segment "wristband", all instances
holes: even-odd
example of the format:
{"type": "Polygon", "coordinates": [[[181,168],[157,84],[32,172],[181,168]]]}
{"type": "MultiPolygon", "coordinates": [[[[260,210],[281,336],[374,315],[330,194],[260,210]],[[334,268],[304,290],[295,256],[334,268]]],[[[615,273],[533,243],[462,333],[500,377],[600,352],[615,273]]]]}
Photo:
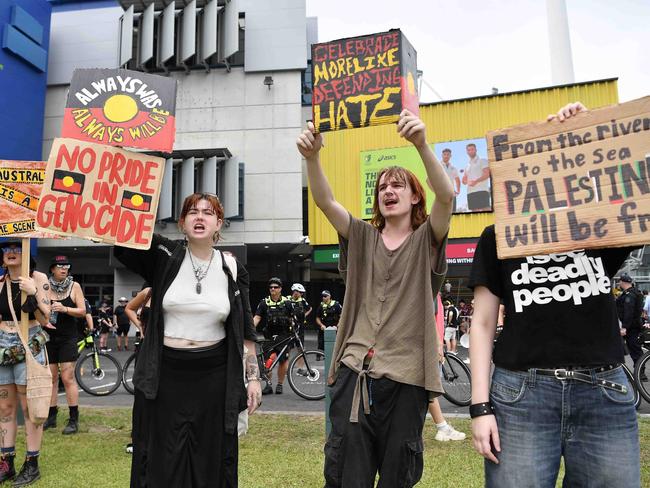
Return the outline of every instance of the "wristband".
{"type": "Polygon", "coordinates": [[[490,402],[485,402],[483,403],[478,403],[470,405],[469,410],[470,417],[473,419],[477,417],[488,415],[494,415],[494,408],[490,402]]]}

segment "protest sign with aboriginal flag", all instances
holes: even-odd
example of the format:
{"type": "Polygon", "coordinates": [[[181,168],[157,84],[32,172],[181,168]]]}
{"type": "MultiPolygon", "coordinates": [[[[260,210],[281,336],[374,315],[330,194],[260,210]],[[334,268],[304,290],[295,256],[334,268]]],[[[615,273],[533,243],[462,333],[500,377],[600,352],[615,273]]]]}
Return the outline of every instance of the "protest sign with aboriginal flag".
{"type": "Polygon", "coordinates": [[[316,131],[321,132],[391,123],[396,121],[404,108],[417,115],[419,111],[419,102],[416,84],[417,76],[417,53],[399,28],[386,32],[312,45],[312,101],[313,119],[316,131]]]}
{"type": "Polygon", "coordinates": [[[41,190],[45,176],[45,162],[35,161],[14,161],[0,160],[0,237],[13,237],[28,238],[53,237],[53,235],[36,230],[35,221],[41,190]]]}
{"type": "Polygon", "coordinates": [[[142,153],[136,153],[104,145],[88,143],[72,139],[54,139],[48,163],[37,213],[37,227],[59,235],[74,236],[139,249],[148,249],[153,233],[165,160],[142,153]]]}
{"type": "Polygon", "coordinates": [[[74,71],[70,87],[63,121],[62,136],[103,144],[171,152],[175,136],[176,80],[165,77],[122,69],[79,69],[74,71]]]}

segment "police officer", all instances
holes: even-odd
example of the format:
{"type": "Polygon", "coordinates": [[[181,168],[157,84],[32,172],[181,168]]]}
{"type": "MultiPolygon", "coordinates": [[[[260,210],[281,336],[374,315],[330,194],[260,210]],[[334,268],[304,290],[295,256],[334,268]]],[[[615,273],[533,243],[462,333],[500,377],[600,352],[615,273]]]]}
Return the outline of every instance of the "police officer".
{"type": "Polygon", "coordinates": [[[331,298],[331,293],[327,290],[323,290],[321,294],[322,300],[317,310],[316,317],[316,322],[319,328],[318,335],[318,349],[324,350],[324,331],[326,327],[336,327],[338,324],[342,310],[341,304],[331,298]]]}
{"type": "Polygon", "coordinates": [[[622,291],[616,300],[617,310],[621,326],[621,333],[624,337],[631,357],[635,365],[642,354],[641,342],[639,336],[641,331],[643,302],[643,296],[633,284],[633,280],[628,273],[623,273],[620,277],[619,285],[622,291]]]}
{"type": "MultiPolygon", "coordinates": [[[[261,300],[256,310],[254,317],[254,324],[257,329],[260,323],[264,319],[262,331],[267,339],[277,336],[282,336],[291,333],[293,329],[294,312],[293,307],[289,298],[282,296],[282,282],[278,277],[273,277],[268,281],[269,291],[269,296],[261,300]]],[[[278,371],[278,381],[275,392],[277,394],[283,394],[283,384],[288,368],[289,351],[287,350],[280,359],[278,371]]],[[[273,393],[272,384],[272,372],[268,372],[268,383],[262,391],[263,396],[264,395],[273,393]]],[[[271,353],[279,354],[281,349],[279,348],[271,353]]]]}

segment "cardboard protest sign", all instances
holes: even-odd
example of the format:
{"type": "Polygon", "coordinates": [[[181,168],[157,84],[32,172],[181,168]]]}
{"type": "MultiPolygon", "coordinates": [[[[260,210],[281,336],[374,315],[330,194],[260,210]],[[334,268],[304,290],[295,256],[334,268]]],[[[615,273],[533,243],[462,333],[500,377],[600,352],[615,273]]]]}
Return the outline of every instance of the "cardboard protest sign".
{"type": "Polygon", "coordinates": [[[397,121],[402,110],[407,109],[416,115],[420,111],[416,85],[417,73],[417,53],[399,29],[386,32],[312,45],[312,104],[314,125],[318,132],[391,123],[397,121]]]}
{"type": "Polygon", "coordinates": [[[69,137],[85,141],[111,145],[172,152],[175,134],[176,81],[170,78],[122,69],[76,69],[73,74],[63,120],[62,137],[69,137]]]}
{"type": "Polygon", "coordinates": [[[161,158],[102,145],[87,143],[76,140],[59,138],[54,140],[48,163],[37,213],[37,227],[59,235],[74,236],[139,249],[149,249],[154,227],[165,161],[161,158]]]}
{"type": "Polygon", "coordinates": [[[577,249],[628,246],[650,242],[650,96],[641,99],[576,115],[562,123],[558,121],[533,123],[487,133],[493,189],[498,254],[500,258],[564,252],[577,249]]]}
{"type": "Polygon", "coordinates": [[[44,180],[46,163],[38,161],[14,161],[0,160],[0,237],[14,237],[27,238],[52,237],[52,235],[36,230],[35,221],[42,186],[44,180]]]}

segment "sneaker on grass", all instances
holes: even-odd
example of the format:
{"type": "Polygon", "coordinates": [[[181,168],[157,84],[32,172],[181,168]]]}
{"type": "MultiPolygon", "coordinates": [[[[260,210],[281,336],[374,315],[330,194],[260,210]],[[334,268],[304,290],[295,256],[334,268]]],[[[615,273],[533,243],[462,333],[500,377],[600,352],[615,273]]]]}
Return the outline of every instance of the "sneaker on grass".
{"type": "Polygon", "coordinates": [[[435,436],[435,440],[444,442],[449,441],[458,441],[466,439],[466,434],[458,431],[454,429],[451,425],[447,424],[446,426],[442,428],[437,430],[437,432],[435,436]]]}

